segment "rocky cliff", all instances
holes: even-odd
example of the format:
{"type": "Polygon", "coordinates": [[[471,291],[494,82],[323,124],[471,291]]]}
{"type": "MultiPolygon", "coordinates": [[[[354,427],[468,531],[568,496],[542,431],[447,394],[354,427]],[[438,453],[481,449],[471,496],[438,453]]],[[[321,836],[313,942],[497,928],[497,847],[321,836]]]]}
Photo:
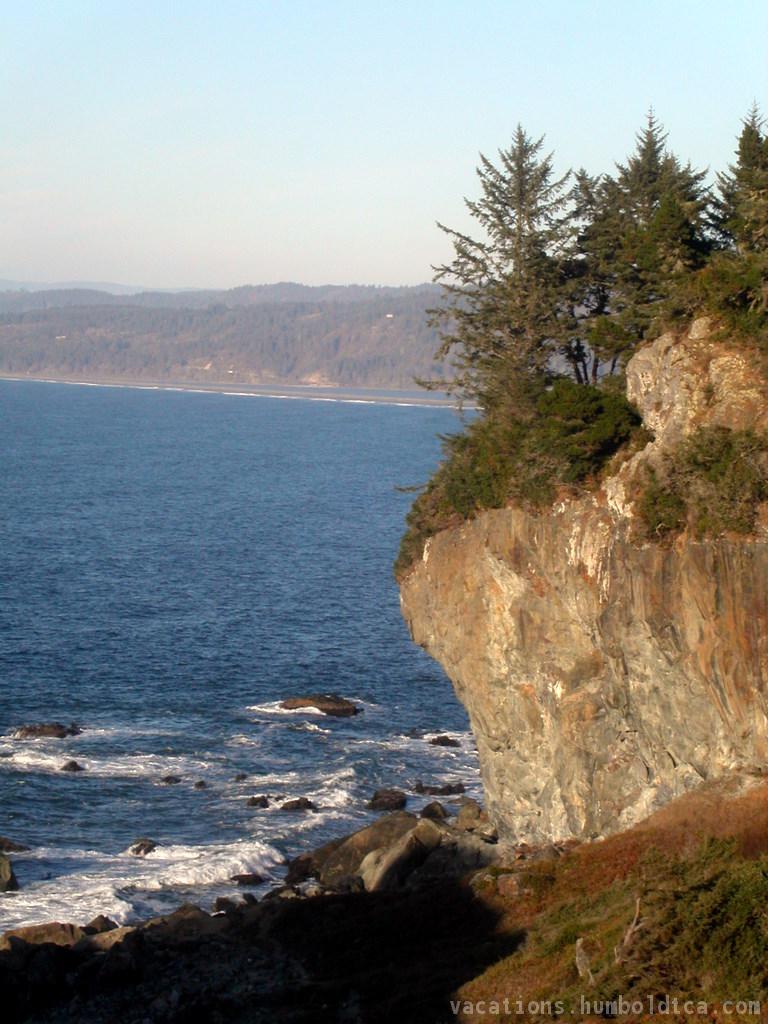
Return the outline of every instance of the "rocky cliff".
{"type": "Polygon", "coordinates": [[[768,384],[756,372],[748,355],[716,337],[707,320],[696,320],[685,335],[664,335],[634,356],[627,369],[628,393],[655,439],[620,466],[597,493],[565,499],[544,515],[511,508],[491,511],[430,539],[422,557],[401,582],[401,607],[414,639],[443,665],[468,711],[478,746],[488,809],[503,839],[532,841],[603,835],[627,826],[701,781],[733,770],[758,771],[768,764],[768,521],[763,514],[756,534],[697,541],[686,533],[667,545],[638,540],[632,499],[638,475],[697,427],[711,425],[760,430],[768,429],[768,384]]]}

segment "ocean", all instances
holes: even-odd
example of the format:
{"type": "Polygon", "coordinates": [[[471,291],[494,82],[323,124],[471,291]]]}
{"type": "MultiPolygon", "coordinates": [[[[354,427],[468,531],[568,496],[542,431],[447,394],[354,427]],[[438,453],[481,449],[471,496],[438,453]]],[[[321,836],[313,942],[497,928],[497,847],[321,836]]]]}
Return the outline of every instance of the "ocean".
{"type": "Polygon", "coordinates": [[[439,460],[438,434],[457,429],[456,414],[444,407],[379,402],[312,400],[157,389],[94,387],[27,381],[0,381],[0,833],[31,849],[11,856],[21,890],[0,895],[0,930],[54,919],[82,923],[103,912],[122,924],[169,911],[188,900],[210,909],[216,897],[241,893],[230,878],[255,871],[266,879],[252,891],[259,896],[282,881],[286,859],[374,820],[365,804],[377,787],[394,786],[409,792],[408,808],[417,811],[431,798],[413,794],[416,781],[439,785],[462,781],[469,795],[480,796],[477,757],[465,714],[441,670],[408,638],[391,569],[412,495],[395,489],[424,482],[439,460]],[[339,693],[363,709],[355,718],[335,719],[313,711],[281,711],[282,698],[319,691],[339,693]],[[83,732],[63,739],[18,739],[13,733],[23,723],[77,721],[83,732]],[[283,811],[282,802],[308,796],[318,811],[283,811]],[[126,851],[141,836],[159,844],[144,858],[126,851]],[[448,734],[459,747],[430,745],[435,734],[448,734]],[[248,806],[250,796],[269,796],[267,808],[248,806]],[[78,773],[60,770],[72,758],[85,768],[78,773]]]}

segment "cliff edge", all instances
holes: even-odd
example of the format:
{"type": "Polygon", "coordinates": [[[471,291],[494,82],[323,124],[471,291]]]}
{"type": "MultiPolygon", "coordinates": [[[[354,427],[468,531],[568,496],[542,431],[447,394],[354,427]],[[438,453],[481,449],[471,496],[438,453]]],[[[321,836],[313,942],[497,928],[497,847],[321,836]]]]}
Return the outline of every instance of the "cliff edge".
{"type": "Polygon", "coordinates": [[[666,802],[704,781],[734,770],[760,772],[768,762],[768,516],[762,507],[754,533],[697,539],[688,531],[665,543],[639,539],[633,502],[639,477],[699,427],[717,426],[761,432],[768,429],[768,386],[746,351],[719,339],[708,319],[699,319],[684,335],[666,334],[638,352],[627,366],[627,392],[655,439],[619,466],[596,493],[566,498],[545,514],[510,508],[484,512],[459,527],[436,534],[400,583],[402,611],[414,639],[442,664],[467,710],[477,740],[488,811],[503,840],[533,841],[605,835],[635,823],[666,802]]]}

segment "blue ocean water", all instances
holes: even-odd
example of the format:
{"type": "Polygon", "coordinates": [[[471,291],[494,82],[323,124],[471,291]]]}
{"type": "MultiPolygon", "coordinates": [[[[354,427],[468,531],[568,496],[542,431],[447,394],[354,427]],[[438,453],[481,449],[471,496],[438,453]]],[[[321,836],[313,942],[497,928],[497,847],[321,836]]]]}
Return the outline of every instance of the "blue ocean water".
{"type": "MultiPolygon", "coordinates": [[[[164,911],[189,898],[206,905],[232,891],[231,874],[258,870],[277,883],[286,858],[371,819],[364,803],[378,786],[461,781],[475,794],[479,788],[476,756],[465,716],[441,670],[411,642],[401,618],[391,568],[411,496],[394,488],[424,481],[440,457],[437,435],[458,426],[449,408],[301,401],[190,392],[0,381],[0,833],[32,847],[13,858],[22,891],[0,897],[0,929],[53,918],[83,922],[101,911],[123,921],[164,911]],[[364,712],[350,720],[279,709],[282,697],[314,691],[333,691],[355,700],[364,712]],[[77,720],[84,732],[68,739],[20,740],[12,734],[21,723],[77,720]],[[280,802],[305,795],[321,808],[316,814],[280,811],[280,802]],[[160,844],[146,859],[124,852],[141,835],[160,844]],[[459,738],[461,748],[432,747],[426,739],[436,731],[459,738]],[[248,796],[269,794],[269,809],[247,807],[248,796]],[[59,771],[71,757],[86,767],[78,774],[59,771]],[[161,783],[168,773],[182,778],[176,786],[161,783]]],[[[408,805],[418,810],[425,798],[411,797],[408,805]]]]}

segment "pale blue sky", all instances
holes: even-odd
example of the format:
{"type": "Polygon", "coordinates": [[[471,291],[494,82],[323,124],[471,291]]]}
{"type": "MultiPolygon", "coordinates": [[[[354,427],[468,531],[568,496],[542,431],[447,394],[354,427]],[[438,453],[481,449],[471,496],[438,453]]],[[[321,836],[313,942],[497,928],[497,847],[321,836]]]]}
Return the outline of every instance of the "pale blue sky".
{"type": "Polygon", "coordinates": [[[447,244],[434,221],[466,228],[462,197],[475,194],[476,157],[507,145],[518,121],[555,151],[558,170],[581,165],[596,173],[625,157],[650,105],[669,131],[672,150],[697,165],[720,169],[731,159],[740,120],[755,99],[768,114],[768,4],[763,0],[731,0],[726,4],[696,0],[542,0],[538,3],[494,0],[357,0],[236,0],[0,2],[3,57],[0,63],[0,277],[21,280],[107,280],[158,287],[224,287],[289,279],[310,283],[414,283],[431,278],[430,265],[448,257],[447,244]]]}

